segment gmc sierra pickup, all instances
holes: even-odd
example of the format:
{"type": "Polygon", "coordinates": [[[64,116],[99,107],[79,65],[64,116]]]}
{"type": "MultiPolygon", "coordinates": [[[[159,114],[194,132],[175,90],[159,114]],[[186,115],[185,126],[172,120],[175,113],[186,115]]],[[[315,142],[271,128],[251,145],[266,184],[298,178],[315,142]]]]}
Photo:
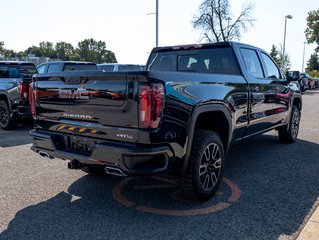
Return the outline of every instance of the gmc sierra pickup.
{"type": "Polygon", "coordinates": [[[154,48],[151,53],[146,66],[146,71],[120,73],[90,72],[61,73],[35,76],[30,91],[30,102],[35,128],[30,133],[33,138],[33,150],[43,156],[70,160],[67,166],[71,169],[81,169],[88,172],[97,172],[102,170],[109,174],[123,176],[158,174],[168,172],[181,175],[181,189],[186,197],[204,201],[212,197],[220,185],[225,162],[225,157],[231,143],[275,129],[278,130],[280,140],[285,143],[294,143],[298,134],[302,101],[299,85],[294,82],[289,82],[266,52],[253,46],[232,42],[154,48]]]}
{"type": "Polygon", "coordinates": [[[31,114],[29,106],[29,98],[28,94],[29,90],[29,84],[32,80],[32,75],[38,72],[37,71],[33,63],[13,61],[0,61],[0,128],[7,130],[14,128],[18,122],[22,118],[31,118],[31,114]]]}

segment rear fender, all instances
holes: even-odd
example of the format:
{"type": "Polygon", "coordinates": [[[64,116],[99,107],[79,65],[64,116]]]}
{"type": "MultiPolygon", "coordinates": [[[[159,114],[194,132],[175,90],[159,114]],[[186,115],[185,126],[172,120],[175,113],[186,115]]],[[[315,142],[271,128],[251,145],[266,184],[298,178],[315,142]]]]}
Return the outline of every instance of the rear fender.
{"type": "Polygon", "coordinates": [[[191,153],[192,145],[194,136],[195,128],[198,118],[202,113],[207,113],[211,112],[222,113],[227,120],[229,128],[228,131],[227,142],[224,144],[225,154],[227,153],[232,137],[232,123],[231,116],[228,110],[224,105],[220,104],[213,104],[209,105],[204,105],[196,107],[191,117],[190,123],[187,132],[187,140],[186,145],[184,149],[185,155],[184,163],[183,164],[183,173],[185,173],[189,162],[189,158],[191,153]]]}

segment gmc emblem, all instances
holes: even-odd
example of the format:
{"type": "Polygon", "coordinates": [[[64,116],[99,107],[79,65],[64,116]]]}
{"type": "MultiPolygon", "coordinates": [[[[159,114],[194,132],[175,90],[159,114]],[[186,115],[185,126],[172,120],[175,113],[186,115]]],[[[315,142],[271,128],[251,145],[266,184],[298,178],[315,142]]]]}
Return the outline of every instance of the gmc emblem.
{"type": "Polygon", "coordinates": [[[59,98],[64,99],[89,99],[89,92],[87,90],[83,89],[71,90],[67,90],[59,89],[59,98]]]}

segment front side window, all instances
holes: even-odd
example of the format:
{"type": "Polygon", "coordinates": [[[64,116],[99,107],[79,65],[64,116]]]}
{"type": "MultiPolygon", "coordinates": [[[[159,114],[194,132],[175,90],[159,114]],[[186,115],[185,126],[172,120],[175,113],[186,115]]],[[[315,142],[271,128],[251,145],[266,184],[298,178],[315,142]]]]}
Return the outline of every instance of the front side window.
{"type": "Polygon", "coordinates": [[[261,64],[256,51],[252,49],[242,48],[241,51],[243,57],[244,63],[248,72],[253,76],[257,78],[264,78],[264,75],[262,69],[261,64]]]}
{"type": "Polygon", "coordinates": [[[266,68],[266,78],[270,78],[281,79],[281,75],[279,70],[273,61],[269,56],[264,53],[262,53],[262,58],[266,68]]]}

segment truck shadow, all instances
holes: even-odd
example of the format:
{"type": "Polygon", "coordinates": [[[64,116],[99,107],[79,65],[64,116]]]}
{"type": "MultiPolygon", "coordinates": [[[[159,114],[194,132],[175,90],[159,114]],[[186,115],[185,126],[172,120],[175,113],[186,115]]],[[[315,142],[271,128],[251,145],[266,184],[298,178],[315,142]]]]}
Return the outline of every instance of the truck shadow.
{"type": "Polygon", "coordinates": [[[308,141],[298,140],[295,144],[289,145],[280,144],[276,136],[264,135],[254,139],[232,146],[224,176],[238,186],[236,201],[229,203],[230,187],[223,181],[219,194],[211,200],[205,203],[185,202],[174,195],[177,189],[172,178],[167,177],[168,181],[164,180],[163,176],[157,177],[138,178],[130,180],[107,176],[93,176],[87,175],[79,179],[70,186],[67,192],[61,192],[52,198],[36,205],[27,207],[18,212],[5,231],[0,234],[0,239],[276,239],[284,235],[293,235],[302,223],[319,196],[319,145],[308,141]],[[229,206],[206,214],[196,215],[196,209],[210,208],[228,200],[229,206]],[[147,206],[151,209],[173,210],[175,214],[167,215],[165,211],[153,213],[148,213],[138,206],[147,206]],[[195,210],[192,214],[185,216],[176,216],[180,211],[195,210]]]}
{"type": "Polygon", "coordinates": [[[15,129],[9,130],[4,130],[0,129],[0,147],[10,147],[28,144],[32,142],[32,140],[30,136],[29,135],[29,131],[33,129],[32,121],[30,120],[24,120],[20,122],[19,123],[15,129]]]}

